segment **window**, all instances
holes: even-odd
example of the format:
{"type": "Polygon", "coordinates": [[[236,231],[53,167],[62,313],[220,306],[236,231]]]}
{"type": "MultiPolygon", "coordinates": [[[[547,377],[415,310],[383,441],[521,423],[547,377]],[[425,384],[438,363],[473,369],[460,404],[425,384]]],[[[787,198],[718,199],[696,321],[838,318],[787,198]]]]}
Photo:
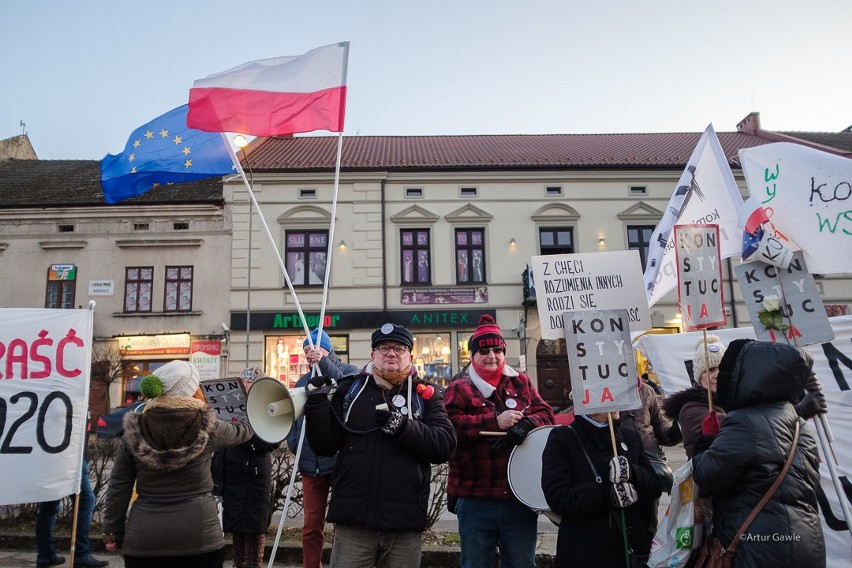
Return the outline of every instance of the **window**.
{"type": "Polygon", "coordinates": [[[317,189],[299,189],[299,199],[317,199],[317,189]]]}
{"type": "Polygon", "coordinates": [[[456,229],[455,233],[456,255],[456,279],[458,284],[473,283],[485,283],[484,229],[456,229]]]}
{"type": "Polygon", "coordinates": [[[58,232],[63,233],[74,232],[75,228],[73,224],[59,224],[58,227],[58,232]]]}
{"type": "Polygon", "coordinates": [[[149,229],[149,223],[134,223],[133,226],[133,230],[136,231],[148,231],[149,229]]]}
{"type": "Polygon", "coordinates": [[[405,198],[423,198],[423,188],[406,188],[405,193],[405,198]]]}
{"type": "Polygon", "coordinates": [[[647,186],[629,186],[629,195],[634,196],[647,195],[647,186]]]}
{"type": "Polygon", "coordinates": [[[325,279],[328,241],[328,231],[286,231],[286,265],[288,273],[294,286],[322,285],[325,279]]]}
{"type": "Polygon", "coordinates": [[[189,223],[187,222],[177,222],[173,223],[173,230],[178,231],[182,231],[189,230],[189,223]]]}
{"type": "Polygon", "coordinates": [[[193,266],[166,266],[165,275],[164,312],[176,312],[191,311],[192,307],[192,290],[193,270],[193,266]]]}
{"type": "Polygon", "coordinates": [[[549,186],[545,188],[545,195],[548,196],[561,196],[562,194],[562,187],[560,186],[549,186]]]}
{"type": "Polygon", "coordinates": [[[460,190],[460,197],[477,197],[478,193],[478,188],[474,187],[461,187],[460,190]]]}
{"type": "Polygon", "coordinates": [[[151,312],[152,308],[153,267],[127,267],[125,274],[124,313],[151,312]]]}
{"type": "Polygon", "coordinates": [[[656,226],[650,225],[627,226],[628,246],[628,250],[639,250],[641,263],[643,270],[645,269],[647,260],[650,240],[656,226]]]}
{"type": "Polygon", "coordinates": [[[54,264],[49,267],[48,272],[45,301],[45,308],[56,309],[66,309],[74,307],[76,287],[76,266],[72,264],[54,264]]]}
{"type": "Polygon", "coordinates": [[[428,229],[401,229],[401,254],[402,284],[431,284],[430,256],[430,234],[428,229]]]}
{"type": "Polygon", "coordinates": [[[541,253],[542,255],[563,254],[574,253],[573,240],[573,228],[539,228],[539,238],[541,253]]]}

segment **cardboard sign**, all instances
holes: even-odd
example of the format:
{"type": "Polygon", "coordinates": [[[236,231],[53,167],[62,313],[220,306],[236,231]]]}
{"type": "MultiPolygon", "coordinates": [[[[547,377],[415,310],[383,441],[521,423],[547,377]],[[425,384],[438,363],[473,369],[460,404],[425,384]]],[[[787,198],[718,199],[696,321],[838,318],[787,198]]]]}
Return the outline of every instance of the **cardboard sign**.
{"type": "Polygon", "coordinates": [[[227,378],[200,382],[200,386],[209,404],[217,414],[217,418],[233,422],[242,421],[246,415],[246,393],[240,378],[227,378]]]}
{"type": "Polygon", "coordinates": [[[718,225],[678,225],[674,226],[678,280],[678,295],[683,328],[688,331],[707,328],[727,324],[727,318],[724,308],[719,232],[718,225]]]}
{"type": "Polygon", "coordinates": [[[630,336],[629,315],[627,309],[611,310],[566,312],[563,316],[566,345],[569,358],[574,410],[575,415],[584,415],[621,410],[632,410],[641,406],[638,388],[638,378],[630,336]]]}
{"type": "Polygon", "coordinates": [[[541,339],[556,340],[564,336],[562,314],[566,312],[627,309],[630,327],[634,332],[652,329],[647,299],[643,289],[642,269],[638,251],[634,251],[535,256],[531,260],[536,281],[537,306],[541,327],[541,339]]]}
{"type": "Polygon", "coordinates": [[[812,275],[807,269],[802,251],[796,252],[786,269],[762,262],[750,262],[735,266],[735,273],[758,340],[775,342],[782,341],[802,346],[827,342],[834,339],[834,334],[812,275]],[[780,329],[770,329],[760,321],[761,311],[765,310],[764,301],[774,296],[780,300],[779,310],[782,317],[780,329]]]}

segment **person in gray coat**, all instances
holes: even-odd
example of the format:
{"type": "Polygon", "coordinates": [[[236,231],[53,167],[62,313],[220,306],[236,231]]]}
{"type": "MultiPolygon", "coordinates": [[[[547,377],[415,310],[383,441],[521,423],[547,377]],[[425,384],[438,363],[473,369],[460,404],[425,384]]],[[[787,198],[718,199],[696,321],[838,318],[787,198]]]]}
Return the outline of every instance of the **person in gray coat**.
{"type": "Polygon", "coordinates": [[[232,423],[217,419],[214,410],[208,406],[199,388],[199,373],[188,361],[171,361],[143,379],[140,390],[148,400],[144,414],[127,413],[123,420],[124,434],[116,453],[107,491],[103,530],[108,550],[115,551],[120,548],[127,568],[221,568],[224,561],[224,540],[216,503],[212,495],[211,458],[217,450],[250,440],[254,432],[249,423],[232,423]],[[127,515],[134,490],[138,495],[127,515]]]}
{"type": "Polygon", "coordinates": [[[774,494],[741,537],[733,559],[733,567],[758,567],[821,568],[826,565],[825,543],[819,518],[816,489],[819,484],[819,458],[815,442],[793,406],[804,398],[806,387],[811,380],[812,357],[806,351],[790,345],[741,339],[731,342],[719,366],[716,401],[728,413],[721,427],[711,412],[701,425],[705,434],[696,441],[693,458],[694,479],[703,492],[712,497],[713,534],[725,548],[730,546],[734,535],[777,477],[790,453],[796,453],[791,468],[774,494]],[[798,443],[792,446],[796,423],[801,427],[798,443]]]}
{"type": "MultiPolygon", "coordinates": [[[[336,462],[336,455],[324,457],[317,456],[305,437],[302,447],[298,467],[302,477],[304,520],[302,532],[303,568],[318,568],[322,566],[322,556],[324,544],[324,531],[328,498],[333,480],[333,473],[336,462]]],[[[325,332],[315,329],[311,334],[314,349],[306,339],[303,344],[306,359],[311,366],[318,365],[320,376],[332,378],[336,380],[359,373],[359,369],[353,365],[341,362],[333,349],[330,338],[325,332]]],[[[287,438],[287,445],[291,452],[296,453],[305,417],[298,420],[287,438]]],[[[295,387],[305,387],[314,372],[309,371],[297,381],[295,387]]]]}

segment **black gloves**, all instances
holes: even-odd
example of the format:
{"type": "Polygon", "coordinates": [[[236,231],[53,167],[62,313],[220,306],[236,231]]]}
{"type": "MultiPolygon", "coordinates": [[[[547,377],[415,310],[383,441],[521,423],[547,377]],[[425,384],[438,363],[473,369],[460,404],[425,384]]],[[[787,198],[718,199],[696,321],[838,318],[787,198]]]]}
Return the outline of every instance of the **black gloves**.
{"type": "Polygon", "coordinates": [[[375,415],[375,421],[383,433],[393,437],[399,436],[407,424],[407,417],[397,412],[391,412],[387,410],[377,409],[375,415]]]}
{"type": "Polygon", "coordinates": [[[666,433],[668,440],[671,445],[675,445],[683,441],[683,436],[678,421],[674,420],[671,427],[666,433]]]}
{"type": "Polygon", "coordinates": [[[499,438],[493,442],[491,446],[492,450],[496,450],[504,448],[511,448],[519,444],[521,444],[531,430],[534,429],[534,425],[526,419],[522,419],[506,431],[506,435],[499,438]]]}
{"type": "Polygon", "coordinates": [[[822,414],[826,413],[828,409],[826,400],[822,392],[820,382],[812,372],[806,385],[807,393],[801,401],[795,405],[796,413],[805,420],[812,418],[818,414],[822,414]]]}
{"type": "Polygon", "coordinates": [[[318,399],[322,397],[328,397],[328,395],[331,391],[334,385],[333,379],[317,375],[311,378],[306,385],[306,391],[308,399],[318,399]]]}

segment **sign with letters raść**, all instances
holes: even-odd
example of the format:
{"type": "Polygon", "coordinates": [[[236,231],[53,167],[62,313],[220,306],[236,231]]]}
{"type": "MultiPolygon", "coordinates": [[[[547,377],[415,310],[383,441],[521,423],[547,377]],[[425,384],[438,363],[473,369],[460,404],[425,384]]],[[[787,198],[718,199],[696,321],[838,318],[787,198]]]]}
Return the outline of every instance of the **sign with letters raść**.
{"type": "Polygon", "coordinates": [[[568,355],[575,415],[584,415],[621,410],[632,410],[641,407],[638,388],[638,379],[634,354],[630,337],[629,315],[626,309],[566,312],[562,315],[568,355]]]}

